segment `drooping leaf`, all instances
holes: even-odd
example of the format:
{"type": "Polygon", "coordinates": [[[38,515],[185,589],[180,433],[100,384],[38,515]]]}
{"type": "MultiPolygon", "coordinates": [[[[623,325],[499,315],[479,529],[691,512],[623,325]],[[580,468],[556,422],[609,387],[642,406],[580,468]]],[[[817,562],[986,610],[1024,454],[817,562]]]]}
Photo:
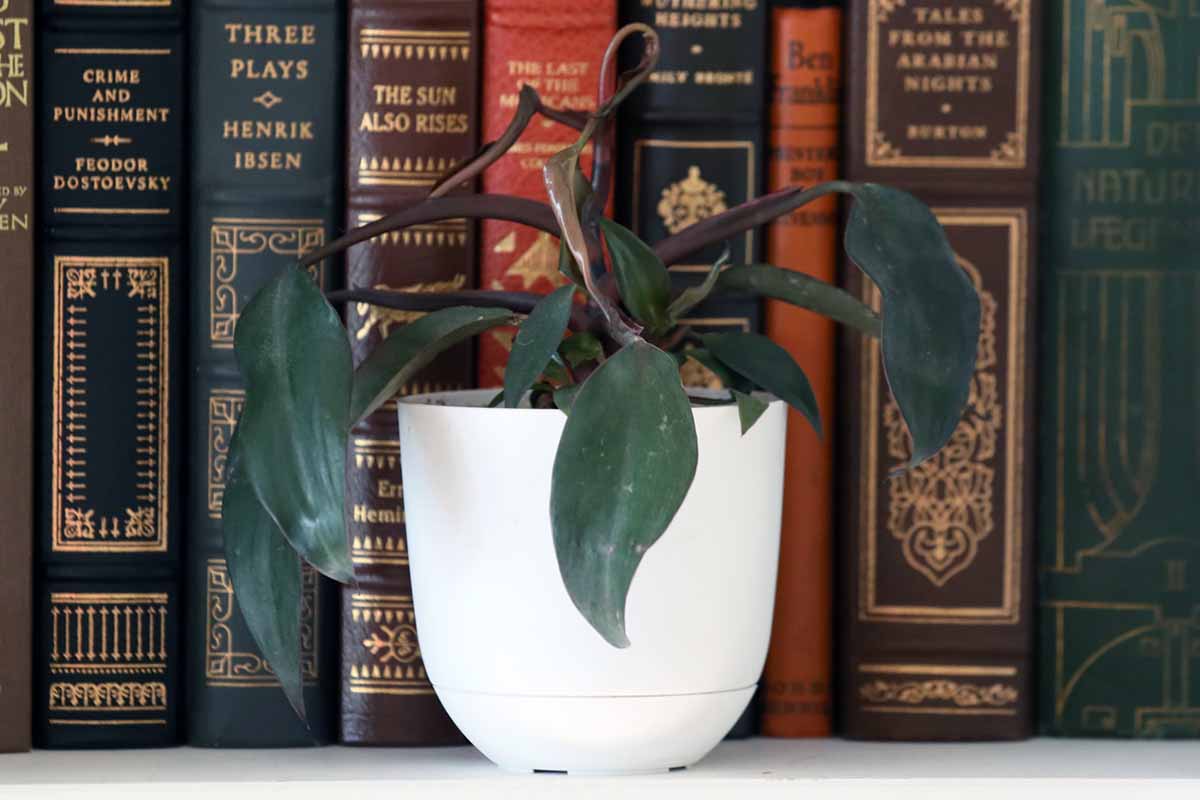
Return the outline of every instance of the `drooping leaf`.
{"type": "Polygon", "coordinates": [[[599,361],[603,355],[603,347],[599,339],[592,334],[585,331],[581,331],[573,334],[563,340],[559,347],[559,352],[569,365],[574,368],[586,363],[599,361]]]}
{"type": "Polygon", "coordinates": [[[884,368],[892,393],[912,437],[912,466],[934,455],[954,432],[966,405],[975,365],[980,325],[979,296],[956,258],[938,221],[928,207],[908,193],[875,184],[860,184],[853,188],[855,202],[845,234],[845,246],[850,258],[874,281],[882,296],[882,348],[884,368]]]}
{"type": "Polygon", "coordinates": [[[702,340],[711,353],[730,369],[777,396],[804,414],[818,434],[822,435],[822,426],[814,392],[806,375],[785,350],[767,337],[751,333],[733,332],[701,336],[702,340]]]}
{"type": "Polygon", "coordinates": [[[670,303],[670,277],[666,267],[650,247],[643,242],[629,229],[602,217],[599,222],[611,255],[613,270],[622,300],[631,314],[653,332],[660,333],[671,327],[671,319],[667,310],[670,303]]]}
{"type": "Polygon", "coordinates": [[[754,391],[754,383],[733,372],[729,369],[706,348],[700,347],[690,347],[681,353],[685,360],[691,358],[716,376],[725,388],[736,389],[748,393],[754,391]]]}
{"type": "Polygon", "coordinates": [[[246,386],[246,397],[238,428],[244,477],[261,504],[302,558],[328,577],[347,583],[353,576],[344,518],[345,458],[349,426],[348,410],[352,378],[351,355],[346,333],[338,317],[306,272],[289,266],[257,293],[242,313],[235,332],[236,355],[246,386]]]}
{"type": "Polygon", "coordinates": [[[575,285],[581,288],[587,287],[577,264],[571,254],[565,242],[560,242],[559,254],[558,271],[575,285]]]}
{"type": "Polygon", "coordinates": [[[722,255],[712,266],[704,279],[700,284],[687,287],[673,300],[668,308],[668,315],[672,323],[676,323],[698,305],[706,299],[713,290],[721,273],[730,262],[730,251],[727,247],[722,255]]]}
{"type": "Polygon", "coordinates": [[[716,281],[716,292],[752,292],[809,310],[856,329],[867,335],[878,337],[881,331],[881,320],[869,307],[844,290],[802,273],[765,264],[733,266],[722,271],[716,281]]]}
{"type": "Polygon", "coordinates": [[[354,373],[349,417],[353,423],[361,420],[395,395],[405,383],[441,353],[453,346],[491,328],[514,323],[515,319],[509,310],[495,308],[453,307],[432,312],[395,330],[375,348],[371,355],[354,373]]]}
{"type": "Polygon", "coordinates": [[[679,509],[694,478],[698,456],[697,437],[692,412],[673,358],[642,340],[625,346],[601,365],[581,387],[571,408],[554,463],[550,509],[556,553],[563,581],[574,604],[593,627],[608,643],[621,648],[629,645],[625,629],[625,604],[631,582],[645,552],[659,539],[679,509]]]}
{"type": "Polygon", "coordinates": [[[564,413],[569,414],[572,406],[582,384],[573,384],[559,388],[554,392],[553,397],[556,407],[564,413]]]}
{"type": "Polygon", "coordinates": [[[525,393],[543,371],[561,343],[569,321],[575,289],[575,285],[567,285],[559,288],[539,301],[527,318],[521,323],[516,334],[504,378],[505,404],[507,408],[516,408],[525,393]]]}
{"type": "Polygon", "coordinates": [[[737,403],[741,428],[741,432],[743,436],[748,432],[768,408],[768,403],[760,398],[733,389],[732,393],[737,403]]]}
{"type": "Polygon", "coordinates": [[[301,719],[305,719],[300,638],[301,600],[301,561],[273,520],[260,503],[241,466],[241,433],[235,433],[230,447],[226,485],[223,496],[223,535],[226,558],[238,608],[261,653],[271,666],[288,700],[301,719]]]}

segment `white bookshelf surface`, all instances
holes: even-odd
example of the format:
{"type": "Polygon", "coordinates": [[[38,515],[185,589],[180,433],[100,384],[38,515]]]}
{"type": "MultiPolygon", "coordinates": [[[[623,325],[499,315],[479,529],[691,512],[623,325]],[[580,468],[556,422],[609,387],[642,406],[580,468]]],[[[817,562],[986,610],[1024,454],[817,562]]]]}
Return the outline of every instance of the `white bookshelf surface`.
{"type": "Polygon", "coordinates": [[[509,774],[494,767],[471,748],[425,749],[328,748],[285,750],[210,750],[189,748],[117,751],[48,751],[0,756],[0,799],[79,798],[90,800],[157,798],[356,800],[424,798],[689,798],[788,798],[792,800],[869,797],[974,800],[1044,797],[1066,800],[1200,798],[1200,741],[1161,742],[1040,739],[1022,743],[948,744],[891,744],[822,740],[755,740],[725,743],[697,767],[668,774],[614,778],[541,774],[509,774]]]}

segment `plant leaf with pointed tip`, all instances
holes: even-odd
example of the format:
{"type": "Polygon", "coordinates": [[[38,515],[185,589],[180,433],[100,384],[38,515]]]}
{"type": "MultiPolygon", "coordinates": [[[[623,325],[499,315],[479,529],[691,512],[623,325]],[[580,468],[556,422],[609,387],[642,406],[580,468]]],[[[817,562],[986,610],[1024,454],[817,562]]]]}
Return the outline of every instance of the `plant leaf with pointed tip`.
{"type": "Polygon", "coordinates": [[[570,284],[557,289],[537,302],[529,315],[520,325],[516,334],[504,377],[505,406],[514,409],[528,390],[542,373],[563,340],[569,321],[576,286],[570,284]]]}
{"type": "Polygon", "coordinates": [[[668,314],[673,325],[708,297],[716,286],[718,278],[730,261],[730,252],[727,246],[724,253],[712,266],[704,279],[700,284],[687,287],[673,300],[668,308],[668,314]]]}
{"type": "Polygon", "coordinates": [[[851,327],[867,335],[878,337],[881,331],[881,321],[873,310],[844,290],[803,273],[766,264],[732,266],[722,271],[716,281],[716,292],[752,292],[809,310],[851,327]]]}
{"type": "Polygon", "coordinates": [[[666,267],[650,247],[643,242],[629,229],[602,217],[599,222],[610,252],[613,269],[622,301],[631,314],[652,332],[661,333],[672,325],[667,309],[670,304],[670,277],[666,267]]]}
{"type": "Polygon", "coordinates": [[[804,414],[818,434],[822,435],[822,426],[814,392],[806,375],[785,350],[767,337],[758,334],[735,332],[701,336],[702,340],[711,353],[730,369],[783,400],[804,414]]]}
{"type": "Polygon", "coordinates": [[[750,430],[768,408],[768,403],[753,395],[744,393],[736,390],[731,391],[737,403],[741,428],[741,432],[743,436],[750,430]]]}
{"type": "Polygon", "coordinates": [[[874,281],[882,296],[882,349],[884,369],[893,395],[913,441],[911,467],[934,455],[945,443],[959,423],[968,398],[975,367],[980,325],[980,305],[978,295],[947,241],[945,233],[930,209],[910,194],[874,184],[860,184],[852,189],[855,201],[845,233],[845,247],[852,260],[874,281]]]}
{"type": "Polygon", "coordinates": [[[680,354],[686,358],[690,358],[714,374],[721,382],[725,388],[737,389],[746,393],[752,392],[755,388],[753,382],[733,372],[729,369],[706,348],[698,347],[690,347],[680,354]]]}
{"type": "Polygon", "coordinates": [[[241,436],[236,431],[230,447],[226,485],[223,496],[223,535],[227,564],[238,608],[262,655],[270,665],[293,709],[304,721],[305,709],[301,663],[300,623],[301,613],[301,560],[259,501],[241,466],[241,436]]]}
{"type": "Polygon", "coordinates": [[[494,327],[516,322],[511,312],[504,309],[461,306],[435,311],[395,330],[377,346],[369,357],[354,373],[350,417],[353,423],[363,419],[396,394],[405,383],[441,353],[457,344],[494,327]]]}
{"type": "Polygon", "coordinates": [[[581,288],[586,288],[586,285],[578,266],[565,242],[560,242],[559,254],[558,271],[570,281],[577,286],[581,288]]]}
{"type": "Polygon", "coordinates": [[[564,584],[574,604],[597,632],[614,647],[626,647],[625,604],[631,582],[645,552],[660,538],[680,507],[694,478],[698,457],[697,437],[692,411],[672,357],[642,340],[626,345],[591,374],[574,399],[554,461],[550,508],[556,554],[564,584]]]}
{"type": "Polygon", "coordinates": [[[239,425],[244,477],[261,504],[302,558],[324,574],[343,583],[354,579],[344,519],[345,459],[349,426],[348,412],[352,371],[349,343],[340,319],[305,271],[289,266],[264,286],[241,313],[235,332],[236,356],[247,388],[239,425]]]}

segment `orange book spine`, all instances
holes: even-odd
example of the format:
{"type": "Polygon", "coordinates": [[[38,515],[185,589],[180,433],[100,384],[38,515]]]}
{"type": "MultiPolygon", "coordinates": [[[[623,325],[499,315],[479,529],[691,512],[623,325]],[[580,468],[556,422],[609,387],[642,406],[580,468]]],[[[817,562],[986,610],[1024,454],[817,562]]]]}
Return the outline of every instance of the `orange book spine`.
{"type": "MultiPolygon", "coordinates": [[[[581,5],[571,0],[485,0],[482,141],[494,141],[506,128],[516,107],[521,85],[532,85],[547,106],[582,111],[595,111],[603,52],[615,32],[616,0],[602,0],[581,5]]],[[[487,220],[481,224],[480,287],[485,289],[547,293],[565,281],[558,272],[559,241],[549,234],[510,222],[487,220]]],[[[537,117],[512,149],[495,164],[482,177],[482,190],[546,201],[542,169],[549,156],[573,143],[579,134],[559,124],[549,124],[537,117]]],[[[478,361],[480,387],[501,386],[515,328],[494,329],[480,338],[478,361]]],[[[586,174],[590,169],[590,145],[580,162],[586,174]]]]}
{"type": "MultiPolygon", "coordinates": [[[[826,435],[821,441],[807,422],[794,410],[789,418],[778,590],[770,648],[764,675],[766,695],[762,719],[763,735],[781,737],[829,736],[832,726],[832,599],[833,465],[835,330],[831,321],[776,300],[767,303],[766,320],[768,334],[789,352],[807,372],[816,394],[826,435]]],[[[771,107],[769,189],[773,191],[791,185],[811,185],[836,178],[838,166],[841,64],[840,51],[842,19],[839,7],[775,7],[772,22],[774,92],[771,107]]],[[[830,195],[774,223],[768,231],[768,257],[772,264],[804,272],[826,282],[836,282],[838,213],[837,199],[830,195]]]]}

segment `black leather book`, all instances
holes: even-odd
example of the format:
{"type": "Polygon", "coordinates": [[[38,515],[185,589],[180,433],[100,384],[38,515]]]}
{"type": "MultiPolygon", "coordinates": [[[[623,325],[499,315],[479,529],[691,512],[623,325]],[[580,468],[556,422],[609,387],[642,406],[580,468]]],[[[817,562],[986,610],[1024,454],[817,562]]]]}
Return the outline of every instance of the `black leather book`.
{"type": "MultiPolygon", "coordinates": [[[[191,23],[191,131],[190,414],[188,589],[188,740],[192,745],[227,747],[302,746],[330,741],[333,734],[338,627],[336,586],[307,572],[302,626],[308,726],[296,716],[241,619],[225,562],[221,523],[221,506],[228,446],[244,397],[233,348],[237,317],[256,291],[283,267],[335,237],[339,217],[342,109],[343,3],[331,1],[249,0],[234,3],[209,0],[193,4],[191,23]]],[[[332,276],[328,264],[313,270],[313,278],[325,286],[332,276]]]]}
{"type": "MultiPolygon", "coordinates": [[[[664,7],[689,4],[646,3],[641,0],[621,0],[621,25],[639,21],[655,28],[661,39],[661,59],[650,80],[621,107],[619,122],[619,164],[616,200],[619,219],[650,244],[682,230],[700,220],[760,195],[764,172],[769,7],[766,2],[735,4],[743,7],[708,13],[664,7]]],[[[726,297],[701,304],[692,315],[714,327],[760,331],[762,322],[761,303],[755,298],[726,297]]],[[[699,282],[725,248],[721,243],[691,256],[682,264],[671,265],[671,270],[682,282],[699,282]]],[[[762,232],[754,230],[728,242],[733,263],[758,262],[762,249],[762,232]]],[[[729,735],[739,738],[753,734],[757,715],[752,707],[729,735]]],[[[627,69],[638,55],[630,50],[625,60],[627,69]]]]}
{"type": "Polygon", "coordinates": [[[181,0],[134,4],[112,0],[41,2],[37,111],[40,130],[39,198],[40,262],[38,313],[38,496],[34,733],[37,746],[111,748],[176,744],[181,696],[179,630],[181,370],[181,254],[184,37],[181,0]]]}

